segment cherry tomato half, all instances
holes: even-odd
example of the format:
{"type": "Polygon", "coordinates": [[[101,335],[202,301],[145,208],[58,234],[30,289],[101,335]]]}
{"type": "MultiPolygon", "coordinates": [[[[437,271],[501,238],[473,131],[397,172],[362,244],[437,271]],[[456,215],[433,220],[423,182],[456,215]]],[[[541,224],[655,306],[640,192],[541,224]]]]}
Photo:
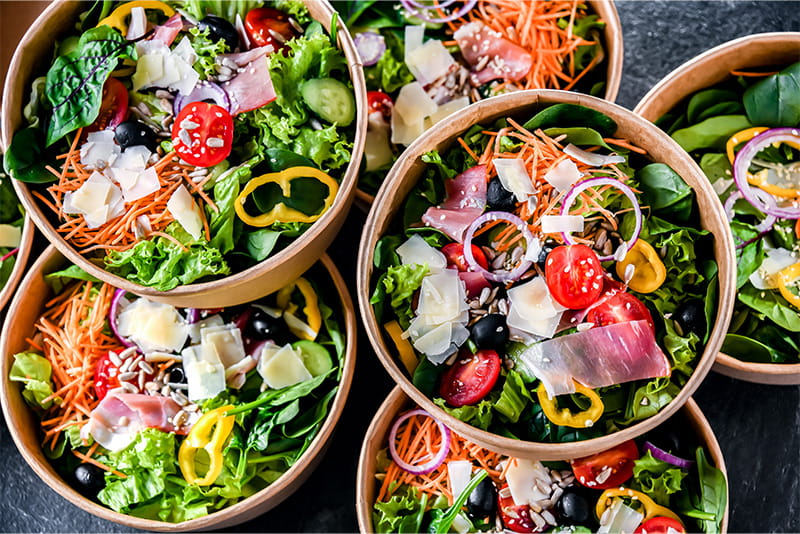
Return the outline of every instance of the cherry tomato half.
{"type": "MultiPolygon", "coordinates": [[[[460,243],[450,243],[441,248],[441,252],[446,256],[449,267],[455,267],[458,271],[463,272],[471,270],[464,255],[464,246],[460,243]]],[[[471,245],[471,249],[475,260],[483,269],[488,269],[488,262],[483,251],[477,245],[471,245]]]]}
{"type": "Polygon", "coordinates": [[[271,45],[275,51],[280,50],[285,47],[285,42],[297,36],[297,31],[290,22],[287,14],[275,8],[264,7],[250,10],[245,17],[245,28],[250,41],[259,47],[264,46],[271,45]]]}
{"type": "Polygon", "coordinates": [[[633,476],[634,461],[639,458],[638,448],[633,440],[629,440],[613,448],[587,457],[570,461],[576,480],[582,485],[592,489],[606,489],[619,486],[633,476]]]}
{"type": "Polygon", "coordinates": [[[634,532],[634,534],[669,534],[671,528],[675,533],[684,534],[687,532],[684,527],[680,522],[673,518],[660,516],[656,516],[642,523],[634,532]]]}
{"type": "Polygon", "coordinates": [[[591,308],[586,317],[586,321],[592,323],[596,326],[604,326],[612,324],[640,320],[647,320],[652,329],[655,330],[653,320],[649,310],[638,298],[631,294],[626,292],[616,292],[595,306],[591,308]]]}
{"type": "Polygon", "coordinates": [[[498,510],[504,526],[511,531],[521,533],[531,533],[540,532],[543,530],[538,530],[530,515],[530,507],[526,505],[515,505],[509,489],[508,484],[504,484],[498,493],[498,510]]]}
{"type": "Polygon", "coordinates": [[[440,396],[450,405],[456,407],[475,404],[484,398],[493,388],[500,374],[501,362],[499,355],[493,350],[481,350],[474,354],[470,353],[468,349],[463,349],[459,354],[454,364],[442,374],[439,392],[440,396]]]}
{"type": "Polygon", "coordinates": [[[107,354],[98,360],[95,370],[94,379],[95,394],[100,401],[105,397],[108,391],[120,386],[120,382],[118,377],[119,373],[119,369],[111,360],[107,354]]]}
{"type": "Polygon", "coordinates": [[[110,76],[103,85],[101,106],[97,117],[93,123],[84,129],[84,133],[88,133],[113,128],[126,120],[128,115],[128,105],[129,99],[128,92],[124,84],[117,79],[110,76]]]}
{"type": "Polygon", "coordinates": [[[175,120],[172,132],[172,141],[175,149],[183,160],[190,164],[200,167],[209,167],[217,164],[226,159],[231,152],[234,126],[230,113],[220,106],[204,102],[193,102],[183,108],[175,120]]]}
{"type": "Polygon", "coordinates": [[[390,96],[381,91],[368,91],[367,95],[368,111],[370,114],[376,112],[381,112],[386,121],[390,121],[394,103],[390,96]]]}
{"type": "Polygon", "coordinates": [[[592,249],[584,244],[558,246],[550,252],[545,262],[545,279],[549,290],[553,298],[562,305],[569,309],[580,309],[585,308],[597,300],[603,289],[603,278],[604,272],[597,255],[592,249]]]}

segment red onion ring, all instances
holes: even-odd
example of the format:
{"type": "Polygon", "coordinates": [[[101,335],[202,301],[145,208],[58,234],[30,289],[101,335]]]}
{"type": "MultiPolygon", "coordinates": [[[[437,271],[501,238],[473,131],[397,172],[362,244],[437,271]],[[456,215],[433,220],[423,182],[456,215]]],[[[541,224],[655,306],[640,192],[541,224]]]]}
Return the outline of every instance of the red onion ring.
{"type": "Polygon", "coordinates": [[[200,317],[200,313],[199,309],[195,308],[186,308],[186,319],[188,324],[194,324],[198,322],[200,317]]]}
{"type": "Polygon", "coordinates": [[[765,131],[752,138],[736,155],[733,167],[733,176],[736,184],[745,199],[760,211],[772,216],[787,219],[800,219],[800,208],[777,207],[777,200],[774,206],[770,206],[758,197],[756,193],[760,189],[752,187],[747,178],[750,165],[753,159],[759,152],[773,143],[789,142],[800,145],[800,128],[774,128],[765,131]]]}
{"type": "Polygon", "coordinates": [[[380,59],[384,54],[386,50],[386,44],[383,36],[375,32],[369,31],[356,34],[354,38],[354,43],[364,66],[371,66],[377,64],[380,59]]]}
{"type": "Polygon", "coordinates": [[[450,430],[442,422],[432,417],[427,411],[420,409],[415,409],[400,416],[394,423],[391,429],[389,437],[389,451],[393,460],[401,469],[412,474],[421,475],[429,473],[441,466],[449,452],[451,437],[450,430]],[[403,422],[415,415],[422,415],[430,418],[434,420],[442,433],[442,444],[439,450],[432,459],[421,465],[415,466],[407,463],[401,459],[396,449],[396,436],[400,426],[403,422]]]}
{"type": "Polygon", "coordinates": [[[185,106],[193,102],[198,102],[207,100],[211,100],[231,113],[232,107],[230,99],[226,91],[221,87],[215,83],[207,81],[200,81],[188,95],[184,96],[179,93],[176,96],[173,103],[173,112],[176,117],[185,106]]]}
{"type": "MultiPolygon", "coordinates": [[[[734,217],[733,208],[736,201],[744,197],[739,189],[731,193],[724,204],[724,208],[728,222],[732,221],[734,217]]],[[[758,199],[771,208],[777,207],[777,203],[774,197],[765,191],[755,188],[754,193],[758,199]]],[[[755,228],[760,233],[768,232],[774,225],[778,218],[773,215],[767,213],[765,219],[758,224],[755,228]]]]}
{"type": "Polygon", "coordinates": [[[464,253],[465,258],[472,270],[482,274],[489,280],[500,283],[515,281],[526,272],[532,262],[526,259],[521,259],[519,265],[510,271],[501,271],[505,274],[500,274],[486,270],[477,263],[472,252],[471,242],[477,229],[485,222],[497,220],[503,220],[514,224],[521,233],[528,247],[533,238],[527,224],[517,216],[507,212],[499,211],[492,211],[483,214],[474,220],[468,228],[463,239],[464,253]]]}
{"type": "Polygon", "coordinates": [[[0,258],[0,263],[11,257],[15,255],[20,251],[19,247],[13,249],[9,252],[1,257],[0,258]]]}
{"type": "Polygon", "coordinates": [[[694,463],[693,461],[684,459],[671,454],[659,448],[649,441],[645,441],[642,448],[646,451],[650,451],[652,455],[655,459],[660,460],[683,469],[689,469],[694,463]]]}
{"type": "Polygon", "coordinates": [[[437,9],[442,9],[452,4],[456,0],[446,0],[437,6],[426,5],[414,0],[400,0],[404,8],[408,11],[410,15],[414,16],[426,22],[438,24],[452,21],[461,17],[471,10],[477,2],[477,0],[467,0],[461,8],[446,16],[442,17],[435,16],[433,17],[428,15],[429,12],[437,13],[437,9]]]}
{"type": "Polygon", "coordinates": [[[108,317],[109,324],[112,331],[116,338],[126,347],[132,347],[136,345],[119,334],[117,326],[117,315],[120,302],[127,292],[122,289],[116,289],[111,301],[109,308],[108,317]]]}
{"type": "MultiPolygon", "coordinates": [[[[617,188],[631,201],[635,216],[635,225],[632,237],[627,243],[628,250],[630,250],[638,239],[642,228],[642,213],[637,199],[634,193],[628,186],[616,179],[603,177],[591,178],[574,184],[562,201],[560,216],[569,215],[569,211],[579,194],[585,190],[591,187],[607,185],[617,188]]],[[[562,232],[562,236],[565,242],[570,245],[577,244],[572,239],[570,234],[566,232],[562,232]]],[[[615,254],[599,257],[599,261],[609,261],[615,259],[615,254]]]]}

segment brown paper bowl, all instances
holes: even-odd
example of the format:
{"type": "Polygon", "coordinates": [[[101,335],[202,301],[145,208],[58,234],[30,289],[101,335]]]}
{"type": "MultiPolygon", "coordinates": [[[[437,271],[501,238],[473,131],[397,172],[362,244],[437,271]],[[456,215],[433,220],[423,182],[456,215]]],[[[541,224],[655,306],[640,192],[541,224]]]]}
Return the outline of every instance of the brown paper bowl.
{"type": "MultiPolygon", "coordinates": [[[[606,90],[603,98],[610,102],[614,102],[617,96],[621,82],[623,61],[624,56],[622,27],[614,0],[588,0],[587,2],[606,24],[604,32],[604,40],[607,65],[606,73],[606,90]]],[[[356,188],[356,205],[367,212],[375,200],[375,196],[356,188]]]]}
{"type": "Polygon", "coordinates": [[[122,525],[147,531],[200,531],[228,527],[250,520],[280,504],[302,485],[323,458],[345,404],[354,373],[356,352],[356,322],[354,308],[346,284],[331,259],[325,254],[319,260],[339,296],[347,343],[339,389],[330,408],[327,418],[309,447],[299,460],[273,484],[238,503],[203,517],[179,523],[170,523],[134,517],[116,512],[81,495],[60,476],[43,453],[37,417],[24,401],[19,383],[13,383],[8,379],[14,354],[27,349],[28,345],[25,339],[34,333],[34,322],[38,319],[51,292],[44,279],[44,274],[63,268],[70,262],[51,245],[35,262],[24,279],[7,315],[0,340],[0,401],[9,431],[22,456],[34,471],[52,490],[83,510],[96,516],[122,525]]]}
{"type": "Polygon", "coordinates": [[[671,139],[655,126],[622,107],[591,96],[561,91],[522,91],[488,99],[472,105],[457,116],[452,116],[426,132],[407,149],[404,156],[395,163],[379,193],[367,219],[359,250],[357,281],[360,311],[371,343],[382,363],[396,383],[418,404],[464,437],[480,445],[512,456],[550,460],[579,457],[607,449],[650,430],[674,414],[689,398],[707,374],[720,347],[731,317],[735,287],[735,268],[733,243],[720,202],[696,163],[671,139]],[[376,242],[388,229],[426,165],[421,160],[422,155],[431,150],[443,150],[455,143],[455,139],[473,125],[490,123],[500,117],[514,116],[523,121],[542,108],[555,103],[568,103],[582,105],[602,112],[618,123],[618,136],[635,140],[638,146],[648,151],[651,160],[668,164],[695,190],[702,226],[713,233],[715,258],[719,266],[719,294],[716,319],[707,344],[693,374],[674,400],[656,415],[620,431],[601,437],[574,443],[552,444],[515,440],[477,429],[449,415],[415,387],[394,356],[393,344],[388,343],[369,303],[373,279],[373,257],[376,242]]]}
{"type": "MultiPolygon", "coordinates": [[[[357,476],[356,512],[360,533],[374,533],[372,514],[373,506],[379,489],[374,475],[377,471],[377,456],[379,451],[387,447],[389,433],[392,424],[400,412],[414,408],[414,403],[403,392],[400,388],[395,388],[383,403],[374,417],[366,433],[362,446],[357,476]]],[[[698,442],[709,452],[711,463],[721,470],[728,481],[724,458],[711,426],[694,400],[690,398],[678,413],[687,421],[698,438],[698,442]]],[[[729,506],[727,503],[721,527],[721,533],[727,532],[729,506]]]]}
{"type": "MultiPolygon", "coordinates": [[[[366,91],[361,63],[351,38],[343,24],[338,21],[338,42],[347,59],[355,92],[357,108],[355,141],[351,160],[344,173],[336,199],[330,209],[303,234],[275,255],[246,270],[214,281],[181,286],[166,292],[133,283],[124,278],[111,274],[85,258],[57,233],[49,217],[49,210],[32,195],[32,188],[23,182],[14,181],[18,195],[34,223],[52,244],[71,261],[102,281],[153,300],[183,307],[222,307],[243,303],[275,291],[304,272],[316,262],[331,243],[346,218],[354,196],[358,171],[362,156],[366,127],[365,105],[366,91]]],[[[22,110],[29,96],[30,83],[47,65],[56,39],[74,31],[73,24],[78,14],[86,7],[78,2],[58,1],[49,6],[25,34],[12,59],[3,96],[2,130],[4,147],[8,147],[15,132],[23,126],[22,110]]],[[[310,14],[328,30],[334,12],[329,3],[308,0],[310,14]]]]}
{"type": "MultiPolygon", "coordinates": [[[[649,121],[654,121],[668,112],[691,94],[724,81],[730,76],[729,71],[773,65],[786,65],[800,60],[800,32],[774,32],[747,36],[725,43],[707,51],[688,61],[670,73],[648,92],[633,110],[649,121]]],[[[722,374],[735,378],[752,382],[777,385],[800,385],[800,364],[777,364],[745,362],[721,352],[717,356],[713,369],[722,374]]]]}
{"type": "Polygon", "coordinates": [[[5,285],[0,288],[0,311],[2,311],[13,295],[16,288],[26,270],[29,257],[33,243],[33,238],[35,231],[35,227],[31,221],[30,217],[26,216],[23,223],[21,240],[13,269],[10,276],[5,285]]]}

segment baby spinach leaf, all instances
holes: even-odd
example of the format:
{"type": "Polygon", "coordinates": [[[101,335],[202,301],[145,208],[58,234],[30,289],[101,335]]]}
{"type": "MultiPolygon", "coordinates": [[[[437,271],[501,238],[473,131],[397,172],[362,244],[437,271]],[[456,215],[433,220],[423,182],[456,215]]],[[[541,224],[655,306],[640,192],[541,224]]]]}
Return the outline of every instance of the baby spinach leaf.
{"type": "Polygon", "coordinates": [[[555,127],[546,129],[544,133],[553,138],[563,135],[567,135],[566,142],[571,143],[577,146],[601,146],[610,150],[614,150],[603,140],[603,135],[591,128],[581,127],[559,128],[555,127]]]}
{"type": "Polygon", "coordinates": [[[732,168],[726,154],[713,152],[715,153],[707,153],[702,156],[699,163],[701,168],[708,178],[711,183],[715,183],[719,180],[729,180],[731,185],[733,185],[732,176],[732,168]]]}
{"type": "Polygon", "coordinates": [[[761,313],[780,326],[792,332],[800,332],[800,315],[776,290],[760,290],[749,284],[745,284],[740,290],[738,296],[738,300],[749,307],[761,313]]]}
{"type": "Polygon", "coordinates": [[[58,178],[46,169],[46,157],[43,152],[44,132],[37,127],[30,126],[16,132],[13,137],[10,145],[4,156],[4,167],[7,173],[13,178],[26,183],[45,183],[53,181],[58,178]]]}
{"type": "Polygon", "coordinates": [[[735,102],[739,102],[739,95],[733,91],[722,89],[712,88],[695,93],[690,99],[686,111],[688,120],[692,123],[700,122],[700,115],[708,109],[713,107],[721,103],[735,102]]]}
{"type": "Polygon", "coordinates": [[[739,101],[732,101],[730,102],[721,102],[710,107],[701,112],[697,117],[697,121],[699,122],[711,117],[721,115],[734,115],[744,113],[744,106],[739,101]]]}
{"type": "Polygon", "coordinates": [[[261,261],[269,257],[276,244],[281,233],[266,228],[250,232],[246,234],[246,250],[254,260],[261,261]]]}
{"type": "Polygon", "coordinates": [[[440,366],[437,366],[424,357],[420,361],[413,373],[412,382],[417,389],[428,397],[433,397],[438,380],[444,369],[440,366]]]}
{"type": "Polygon", "coordinates": [[[737,288],[741,288],[748,280],[751,274],[759,268],[764,259],[765,254],[762,239],[756,239],[760,233],[751,225],[734,219],[729,223],[734,237],[734,241],[739,245],[743,243],[747,243],[744,247],[736,249],[737,267],[737,288]]]}
{"type": "Polygon", "coordinates": [[[700,506],[702,511],[713,515],[715,519],[707,519],[702,521],[703,530],[707,533],[711,533],[720,532],[721,524],[724,515],[727,499],[727,482],[723,473],[708,462],[702,447],[698,447],[696,455],[698,473],[699,471],[701,493],[700,506]]]}
{"type": "Polygon", "coordinates": [[[678,130],[670,135],[685,151],[690,152],[700,149],[723,149],[728,139],[734,134],[752,126],[747,117],[743,115],[724,115],[710,118],[689,127],[678,130]]]}
{"type": "Polygon", "coordinates": [[[118,31],[104,25],[87,31],[81,36],[77,49],[66,55],[57,58],[48,72],[46,85],[47,95],[52,108],[52,118],[48,129],[46,146],[50,146],[69,132],[90,124],[97,118],[101,105],[103,86],[110,73],[115,69],[119,59],[138,59],[134,43],[126,40],[118,31]]]}
{"type": "Polygon", "coordinates": [[[743,101],[747,116],[753,124],[775,127],[793,127],[800,124],[800,61],[778,73],[765,78],[747,89],[744,94],[743,101]]]}
{"type": "Polygon", "coordinates": [[[760,342],[745,336],[730,333],[725,336],[721,350],[721,352],[733,357],[744,361],[760,363],[769,363],[773,361],[772,356],[773,352],[771,348],[760,342]]]}
{"type": "Polygon", "coordinates": [[[643,167],[636,172],[635,177],[639,184],[646,203],[650,205],[655,213],[675,205],[680,201],[692,195],[692,190],[680,176],[666,164],[660,163],[653,163],[643,167]]]}
{"type": "Polygon", "coordinates": [[[602,113],[580,105],[562,103],[549,106],[538,113],[523,125],[527,130],[544,129],[555,127],[565,128],[570,127],[585,127],[594,129],[606,138],[612,135],[617,131],[617,125],[614,120],[602,113]]]}

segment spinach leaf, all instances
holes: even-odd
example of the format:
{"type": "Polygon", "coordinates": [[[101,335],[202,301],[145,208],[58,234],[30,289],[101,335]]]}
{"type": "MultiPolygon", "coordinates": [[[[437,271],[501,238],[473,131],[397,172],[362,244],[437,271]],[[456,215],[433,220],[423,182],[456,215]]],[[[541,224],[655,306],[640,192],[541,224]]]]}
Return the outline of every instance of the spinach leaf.
{"type": "Polygon", "coordinates": [[[333,388],[327,394],[317,401],[313,408],[306,408],[305,411],[293,420],[286,423],[283,430],[283,435],[288,438],[298,438],[312,431],[316,425],[320,424],[327,416],[330,403],[337,393],[338,388],[333,388]]]}
{"type": "Polygon", "coordinates": [[[747,116],[753,124],[774,127],[794,127],[800,124],[800,61],[778,73],[765,78],[747,89],[744,94],[743,101],[747,116]]]}
{"type": "Polygon", "coordinates": [[[744,106],[738,101],[731,101],[727,102],[721,102],[710,107],[701,112],[697,117],[697,122],[702,121],[711,117],[721,115],[735,115],[744,113],[744,106]]]}
{"type": "Polygon", "coordinates": [[[702,519],[701,525],[705,533],[719,533],[727,501],[727,482],[723,473],[708,462],[702,447],[698,447],[696,454],[697,466],[700,481],[701,497],[699,503],[700,510],[712,518],[702,519]]]}
{"type": "Polygon", "coordinates": [[[444,366],[437,366],[431,362],[424,356],[415,369],[412,378],[412,382],[417,389],[428,397],[432,397],[435,392],[439,377],[444,370],[444,366]]]}
{"type": "Polygon", "coordinates": [[[81,37],[76,50],[68,54],[57,58],[48,72],[46,88],[49,101],[52,106],[52,119],[48,128],[46,145],[49,146],[69,133],[81,127],[89,125],[97,118],[101,105],[103,85],[120,59],[138,59],[134,43],[127,40],[117,31],[106,25],[87,30],[81,37]]]}
{"type": "Polygon", "coordinates": [[[110,0],[96,0],[90,9],[80,15],[81,20],[80,31],[85,32],[94,27],[97,26],[98,22],[108,16],[114,3],[110,0]]]}
{"type": "Polygon", "coordinates": [[[246,233],[245,241],[248,254],[256,261],[261,261],[269,257],[277,242],[282,233],[266,228],[246,233]]]}
{"type": "Polygon", "coordinates": [[[381,238],[376,245],[373,261],[375,267],[381,270],[385,270],[393,266],[398,266],[402,263],[396,250],[403,242],[402,236],[396,235],[386,235],[381,238]]]}
{"type": "Polygon", "coordinates": [[[702,155],[699,162],[701,168],[711,183],[714,184],[715,189],[722,200],[728,197],[728,192],[734,185],[732,177],[732,168],[726,154],[722,153],[710,152],[702,155]],[[721,191],[722,187],[716,183],[721,180],[724,180],[728,187],[721,191]]]}
{"type": "Polygon", "coordinates": [[[10,180],[7,176],[0,172],[0,224],[10,224],[19,225],[16,221],[21,220],[23,213],[21,207],[10,180]]]}
{"type": "MultiPolygon", "coordinates": [[[[638,170],[635,174],[635,178],[639,183],[645,202],[650,205],[654,213],[659,214],[663,211],[675,214],[672,208],[682,200],[692,196],[692,190],[680,176],[668,165],[661,163],[651,163],[638,170]]],[[[684,222],[688,217],[677,217],[684,222]]]]}
{"type": "Polygon", "coordinates": [[[577,146],[601,146],[610,150],[614,150],[603,140],[603,135],[591,128],[581,127],[574,127],[564,128],[554,127],[543,130],[547,135],[553,138],[563,135],[567,135],[566,142],[571,143],[577,146]]]}
{"type": "Polygon", "coordinates": [[[722,352],[740,360],[759,363],[771,363],[773,360],[773,350],[768,346],[758,341],[742,335],[728,333],[725,337],[721,349],[722,352]]]}
{"type": "Polygon", "coordinates": [[[737,267],[737,289],[741,288],[747,282],[749,278],[761,265],[765,257],[764,242],[762,239],[758,239],[759,233],[753,226],[735,219],[729,223],[729,224],[734,237],[734,241],[737,245],[736,251],[737,267]]]}
{"type": "Polygon", "coordinates": [[[723,150],[728,139],[734,134],[749,127],[753,126],[745,115],[723,115],[709,118],[689,127],[678,130],[671,134],[672,138],[688,153],[700,149],[712,149],[723,150]]]}
{"type": "Polygon", "coordinates": [[[595,130],[605,137],[613,136],[617,129],[617,125],[614,120],[602,113],[580,105],[562,103],[550,106],[539,112],[524,124],[524,128],[528,130],[543,129],[554,127],[564,128],[569,127],[587,127],[595,130]]]}
{"type": "Polygon", "coordinates": [[[50,286],[54,293],[59,294],[68,283],[71,280],[79,280],[97,282],[101,282],[99,280],[76,265],[71,265],[60,271],[49,273],[44,276],[45,280],[50,286]]]}
{"type": "Polygon", "coordinates": [[[762,314],[780,326],[792,332],[800,332],[800,315],[776,290],[760,290],[749,284],[745,284],[739,291],[737,297],[740,302],[762,314]]]}
{"type": "Polygon", "coordinates": [[[46,183],[54,181],[58,178],[46,169],[47,161],[43,148],[44,144],[44,132],[37,127],[29,126],[15,133],[3,159],[5,171],[13,178],[26,183],[46,183]]]}
{"type": "MultiPolygon", "coordinates": [[[[701,115],[709,109],[718,105],[731,102],[738,103],[740,97],[736,92],[724,89],[712,88],[695,93],[690,99],[687,106],[686,114],[688,119],[692,124],[701,121],[701,115]]],[[[719,112],[714,115],[719,115],[719,112]]]]}

